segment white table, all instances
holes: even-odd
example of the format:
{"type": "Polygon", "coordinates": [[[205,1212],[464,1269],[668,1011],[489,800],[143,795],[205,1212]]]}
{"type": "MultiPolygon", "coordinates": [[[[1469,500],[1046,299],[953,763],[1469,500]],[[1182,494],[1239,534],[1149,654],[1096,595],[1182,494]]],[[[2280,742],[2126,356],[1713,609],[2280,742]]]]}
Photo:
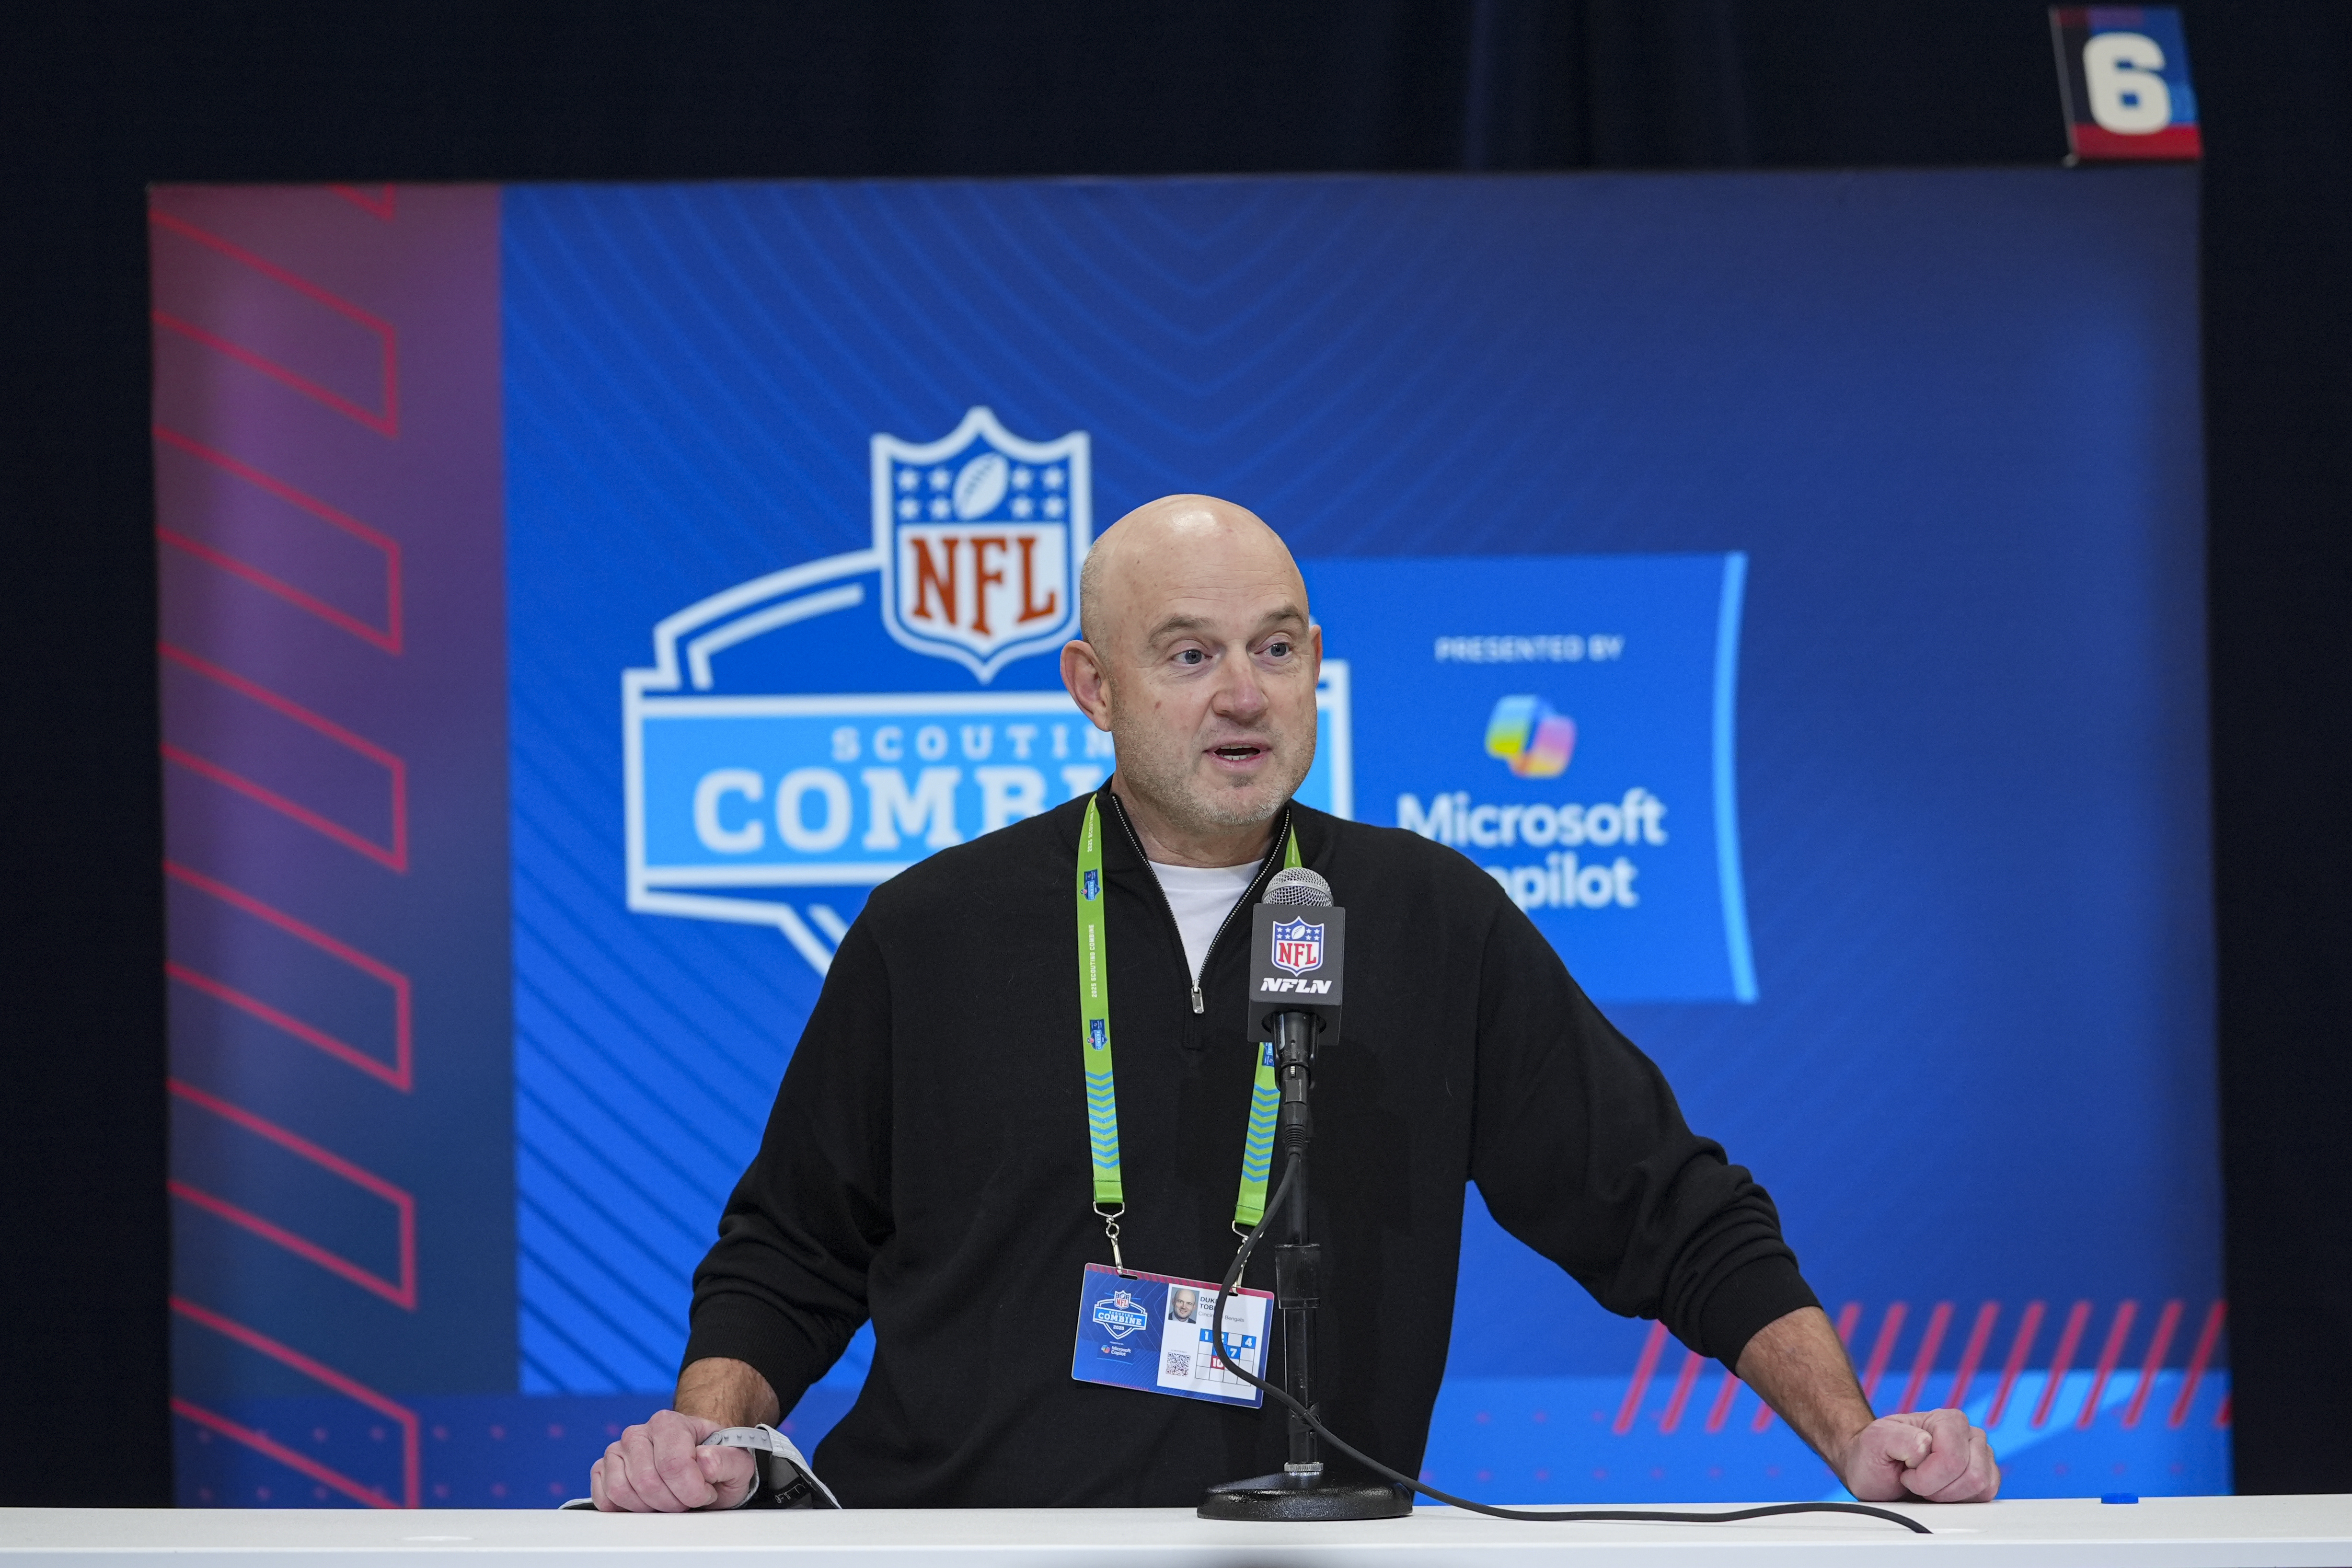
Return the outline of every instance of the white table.
{"type": "Polygon", "coordinates": [[[1827,1563],[1849,1568],[1921,1563],[2031,1568],[2345,1568],[2352,1563],[2352,1496],[2150,1499],[2134,1506],[2042,1500],[1912,1510],[1938,1533],[1923,1538],[1859,1517],[1792,1516],[1721,1526],[1622,1524],[1536,1525],[1487,1520],[1446,1510],[1422,1510],[1410,1519],[1343,1524],[1262,1525],[1204,1521],[1183,1510],[895,1510],[635,1516],[547,1511],[133,1510],[0,1510],[0,1568],[198,1568],[197,1560],[263,1560],[278,1568],[403,1568],[457,1558],[467,1568],[650,1568],[698,1557],[714,1568],[761,1560],[787,1568],[891,1568],[919,1563],[964,1568],[1302,1568],[1361,1563],[1380,1568],[1631,1563],[1645,1568],[1795,1568],[1827,1563]]]}

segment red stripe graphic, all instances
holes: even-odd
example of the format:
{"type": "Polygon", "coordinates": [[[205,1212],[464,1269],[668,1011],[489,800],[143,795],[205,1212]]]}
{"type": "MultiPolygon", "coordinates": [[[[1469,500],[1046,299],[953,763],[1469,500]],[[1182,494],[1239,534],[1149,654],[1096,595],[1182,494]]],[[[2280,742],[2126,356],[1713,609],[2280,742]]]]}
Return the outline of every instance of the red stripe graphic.
{"type": "Polygon", "coordinates": [[[1678,1428],[1704,1360],[1696,1351],[1686,1352],[1685,1359],[1677,1377],[1660,1424],[1660,1432],[1671,1434],[1678,1428]]]}
{"type": "Polygon", "coordinates": [[[1634,1372],[1612,1426],[1612,1431],[1620,1436],[1630,1431],[1654,1373],[1667,1331],[1662,1321],[1654,1321],[1640,1353],[1634,1372]]]}
{"type": "Polygon", "coordinates": [[[2157,1377],[2159,1373],[2183,1311],[2183,1302],[2177,1299],[2167,1301],[2160,1314],[2143,1363],[2139,1381],[2122,1417],[2122,1426],[2127,1429],[2136,1427],[2141,1417],[2157,1377]]]}
{"type": "MultiPolygon", "coordinates": [[[[2117,1303],[2101,1345],[2085,1396],[2073,1422],[2077,1430],[2092,1428],[2138,1321],[2139,1302],[2127,1299],[2117,1303]]],[[[2073,1302],[2053,1351],[2029,1424],[2046,1426],[2096,1311],[2093,1300],[2073,1302]]],[[[2047,1308],[2042,1300],[2025,1302],[1983,1426],[1997,1428],[2037,1345],[2047,1308]]],[[[2126,1428],[2138,1426],[2183,1317],[2184,1303],[2167,1300],[2150,1334],[2137,1379],[2120,1417],[2126,1428]]],[[[1950,1331],[1956,1303],[1936,1302],[1913,1353],[1898,1411],[1916,1410],[1950,1331]]],[[[1948,1392],[1948,1406],[1963,1408],[2002,1314],[2002,1303],[1988,1300],[1979,1305],[1948,1392]]],[[[1611,1429],[1623,1436],[1636,1424],[1668,1337],[1663,1323],[1652,1323],[1611,1429]]],[[[1885,1307],[1858,1382],[1873,1405],[1901,1342],[1908,1313],[1907,1303],[1894,1300],[1885,1307]]],[[[2173,1426],[2184,1423],[2219,1345],[2227,1303],[2215,1301],[2208,1313],[2168,1420],[2173,1426]]],[[[1662,1412],[1657,1430],[1668,1436],[1678,1431],[1688,1415],[1706,1358],[1686,1351],[1662,1412]]],[[[1707,1434],[1723,1430],[1745,1385],[1727,1369],[1714,1392],[1702,1425],[1707,1434]]],[[[1851,1352],[1864,1307],[1859,1300],[1842,1305],[1834,1324],[1841,1342],[1851,1352]]],[[[1777,1414],[1760,1400],[1750,1426],[1759,1434],[1769,1429],[1777,1414]]],[[[2225,1428],[2231,1422],[2231,1395],[2225,1394],[2213,1423],[2225,1428]]]]}
{"type": "Polygon", "coordinates": [[[2076,1421],[2077,1428],[2088,1428],[2094,1425],[2100,1402],[2137,1315],[2137,1300],[2126,1300],[2119,1304],[2095,1369],[2093,1383],[2076,1421]]]}
{"type": "Polygon", "coordinates": [[[197,756],[167,741],[161,744],[162,753],[172,762],[258,802],[399,873],[408,869],[405,762],[401,757],[279,694],[168,643],[158,642],[159,651],[164,658],[260,704],[383,767],[387,773],[392,843],[383,846],[216,763],[197,756]]]}
{"type": "Polygon", "coordinates": [[[405,974],[259,900],[174,862],[163,863],[166,875],[261,920],[343,962],[387,986],[394,994],[395,1060],[389,1066],[366,1052],[214,978],[171,961],[166,963],[167,975],[248,1013],[404,1092],[413,1089],[413,1011],[410,982],[405,974]]]}
{"type": "Polygon", "coordinates": [[[352,635],[395,653],[401,651],[392,637],[271,574],[239,559],[163,526],[154,530],[158,541],[277,596],[352,635]]]}
{"type": "Polygon", "coordinates": [[[2028,1301],[2002,1374],[1993,1403],[1982,1426],[1989,1429],[1998,1426],[2039,1330],[2045,1310],[2042,1300],[2028,1301]]]}
{"type": "Polygon", "coordinates": [[[1911,1373],[1897,1407],[1897,1411],[1915,1411],[1948,1330],[1953,1312],[1953,1303],[1941,1300],[1936,1304],[1916,1356],[1911,1373]]]}
{"type": "Polygon", "coordinates": [[[2000,1310],[2000,1302],[1988,1300],[1980,1305],[1946,1403],[1950,1407],[1964,1408],[1969,1387],[1989,1344],[2000,1310]]]}
{"type": "Polygon", "coordinates": [[[2092,1310],[2092,1304],[2087,1300],[2077,1300],[2071,1309],[2030,1425],[2037,1429],[2045,1424],[2059,1388],[2071,1368],[2073,1359],[2092,1310]]]}
{"type": "MultiPolygon", "coordinates": [[[[2226,1302],[2216,1300],[2210,1308],[2186,1373],[2180,1391],[2168,1421],[2168,1426],[2179,1427],[2185,1422],[2204,1373],[2216,1349],[2226,1314],[2226,1302]]],[[[2226,1402],[2223,1415],[2217,1417],[2217,1424],[2226,1424],[2226,1402]]]]}
{"type": "Polygon", "coordinates": [[[150,225],[193,241],[240,263],[356,323],[377,338],[381,350],[381,409],[370,410],[282,363],[159,309],[150,312],[156,324],[210,348],[386,437],[398,437],[397,332],[391,323],[315,283],[181,218],[150,209],[150,225]]]}
{"type": "Polygon", "coordinates": [[[1907,1304],[1899,1300],[1890,1304],[1884,1316],[1862,1380],[1865,1402],[1874,1402],[1877,1388],[1899,1336],[1907,1310],[1907,1304]]]}
{"type": "Polygon", "coordinates": [[[395,656],[404,651],[403,563],[399,542],[337,508],[247,464],[159,424],[151,426],[154,439],[218,468],[376,549],[383,556],[386,603],[383,627],[370,625],[247,562],[167,528],[156,529],[158,539],[285,600],[395,656]]]}
{"type": "MultiPolygon", "coordinates": [[[[320,1383],[398,1423],[403,1430],[404,1506],[412,1509],[421,1507],[421,1424],[416,1413],[341,1373],[255,1330],[175,1295],[168,1301],[173,1311],[320,1383]]],[[[243,1442],[223,1424],[215,1428],[243,1442]]]]}
{"type": "Polygon", "coordinates": [[[387,850],[361,836],[238,773],[194,754],[167,742],[159,745],[160,754],[166,760],[248,798],[397,871],[406,868],[387,850]]]}
{"type": "Polygon", "coordinates": [[[166,1079],[170,1093],[274,1143],[393,1205],[397,1216],[399,1280],[388,1280],[369,1269],[240,1206],[175,1178],[166,1181],[171,1194],[240,1226],[413,1312],[417,1307],[415,1216],[414,1195],[373,1173],[279,1125],[177,1079],[166,1079]]]}
{"type": "Polygon", "coordinates": [[[334,195],[386,222],[394,221],[396,216],[396,187],[389,183],[371,189],[336,184],[328,187],[334,195]]]}
{"type": "Polygon", "coordinates": [[[1736,1374],[1727,1369],[1724,1377],[1706,1419],[1704,1429],[1709,1433],[1717,1432],[1724,1426],[1738,1393],[1743,1385],[1736,1374]]]}
{"type": "Polygon", "coordinates": [[[370,1507],[396,1510],[403,1506],[380,1491],[335,1470],[257,1432],[176,1395],[169,1400],[173,1413],[223,1435],[370,1507]]]}

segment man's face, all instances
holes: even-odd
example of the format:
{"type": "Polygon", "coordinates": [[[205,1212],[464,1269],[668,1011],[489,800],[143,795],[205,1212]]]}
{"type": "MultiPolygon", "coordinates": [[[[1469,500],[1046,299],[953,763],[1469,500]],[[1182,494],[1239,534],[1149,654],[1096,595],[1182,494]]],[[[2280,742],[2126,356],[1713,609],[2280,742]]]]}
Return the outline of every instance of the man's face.
{"type": "Polygon", "coordinates": [[[1128,564],[1118,586],[1118,602],[1106,607],[1103,661],[1119,776],[1177,825],[1195,831],[1234,829],[1265,822],[1296,792],[1314,760],[1320,633],[1307,619],[1303,585],[1286,551],[1267,532],[1234,531],[1204,534],[1128,564]]]}

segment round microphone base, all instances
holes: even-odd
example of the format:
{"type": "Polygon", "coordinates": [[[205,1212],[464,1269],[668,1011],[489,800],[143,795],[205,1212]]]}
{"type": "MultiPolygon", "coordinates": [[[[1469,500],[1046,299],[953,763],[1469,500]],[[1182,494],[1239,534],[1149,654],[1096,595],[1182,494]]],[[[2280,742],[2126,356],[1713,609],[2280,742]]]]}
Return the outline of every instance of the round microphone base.
{"type": "Polygon", "coordinates": [[[1348,1521],[1405,1517],[1412,1512],[1412,1494],[1409,1489],[1387,1482],[1337,1480],[1326,1475],[1274,1474],[1221,1484],[1210,1489],[1196,1510],[1201,1518],[1242,1521],[1348,1521]]]}

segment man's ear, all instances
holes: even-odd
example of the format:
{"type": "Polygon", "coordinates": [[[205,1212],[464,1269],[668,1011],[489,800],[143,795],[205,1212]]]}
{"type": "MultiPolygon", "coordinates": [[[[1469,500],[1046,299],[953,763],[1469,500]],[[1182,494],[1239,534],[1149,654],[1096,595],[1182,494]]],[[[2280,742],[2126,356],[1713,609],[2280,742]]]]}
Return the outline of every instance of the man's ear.
{"type": "Polygon", "coordinates": [[[1108,678],[1097,651],[1084,639],[1075,639],[1064,645],[1060,658],[1060,672],[1066,687],[1074,700],[1100,731],[1111,731],[1108,678]]]}

